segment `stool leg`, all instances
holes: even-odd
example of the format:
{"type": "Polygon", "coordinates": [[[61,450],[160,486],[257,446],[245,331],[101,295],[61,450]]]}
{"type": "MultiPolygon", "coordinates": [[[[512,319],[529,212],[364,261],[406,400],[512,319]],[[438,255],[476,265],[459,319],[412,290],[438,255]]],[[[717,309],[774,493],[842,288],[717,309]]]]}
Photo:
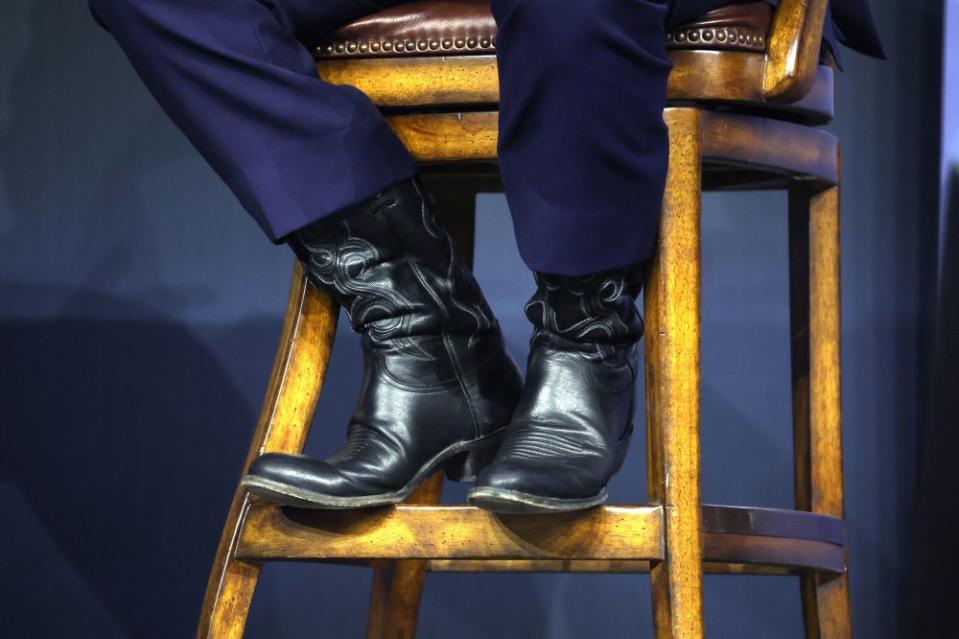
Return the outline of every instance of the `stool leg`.
{"type": "MultiPolygon", "coordinates": [[[[800,186],[790,190],[790,271],[795,473],[796,504],[798,508],[843,518],[843,490],[840,387],[840,319],[839,186],[815,194],[800,186]]],[[[838,577],[807,571],[800,576],[806,636],[810,639],[846,639],[851,637],[851,617],[847,571],[838,577]]]]}
{"type": "MultiPolygon", "coordinates": [[[[300,453],[305,443],[324,379],[333,343],[338,315],[338,307],[334,301],[308,284],[298,262],[294,269],[293,280],[280,343],[264,403],[244,469],[258,456],[265,452],[300,453]]],[[[246,490],[238,489],[229,511],[209,579],[197,633],[199,639],[242,638],[249,608],[260,573],[259,563],[236,560],[234,556],[236,545],[241,534],[250,499],[246,490]]]]}
{"type": "Polygon", "coordinates": [[[665,533],[665,560],[653,563],[650,570],[655,633],[657,639],[701,639],[704,633],[702,591],[703,570],[700,480],[700,305],[701,263],[700,244],[701,178],[700,118],[696,109],[667,109],[665,115],[670,137],[670,159],[658,250],[654,259],[645,294],[646,334],[646,374],[648,481],[649,501],[663,506],[665,533]]]}
{"type": "MultiPolygon", "coordinates": [[[[411,639],[415,636],[420,600],[427,570],[427,562],[420,560],[398,560],[396,561],[385,561],[374,567],[374,576],[368,620],[367,639],[411,639]]],[[[437,473],[417,488],[405,502],[413,504],[434,504],[440,501],[443,483],[443,473],[437,473]]]]}
{"type": "MultiPolygon", "coordinates": [[[[420,602],[427,569],[427,562],[420,560],[383,561],[375,567],[368,619],[367,639],[412,639],[415,635],[420,602]]],[[[425,175],[424,180],[435,198],[439,216],[452,237],[458,253],[468,264],[472,265],[474,241],[476,191],[465,187],[463,180],[454,175],[425,175]]],[[[434,504],[440,501],[443,483],[443,473],[437,473],[419,487],[405,502],[417,504],[434,504]]]]}

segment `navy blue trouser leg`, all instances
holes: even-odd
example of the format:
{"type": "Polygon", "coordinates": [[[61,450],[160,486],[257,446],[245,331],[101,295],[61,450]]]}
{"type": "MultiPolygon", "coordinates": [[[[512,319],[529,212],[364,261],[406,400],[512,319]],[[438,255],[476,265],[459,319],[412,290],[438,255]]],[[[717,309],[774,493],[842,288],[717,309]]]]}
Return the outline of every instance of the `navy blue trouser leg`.
{"type": "Polygon", "coordinates": [[[668,136],[662,116],[670,67],[665,48],[666,5],[648,0],[492,0],[491,5],[498,25],[497,50],[501,91],[499,154],[500,167],[521,254],[528,265],[536,271],[566,275],[583,275],[647,260],[654,249],[668,160],[668,136]]]}
{"type": "Polygon", "coordinates": [[[89,0],[96,19],[113,34],[156,99],[227,184],[268,235],[275,240],[304,225],[374,194],[378,189],[415,174],[415,163],[372,103],[355,88],[324,83],[317,76],[310,52],[298,41],[378,9],[368,0],[148,0],[89,0]]]}
{"type": "MultiPolygon", "coordinates": [[[[351,87],[330,85],[317,79],[310,53],[302,43],[354,18],[400,0],[135,0],[90,0],[95,15],[115,36],[156,98],[273,240],[415,173],[415,164],[368,98],[351,87]]],[[[500,163],[521,254],[532,270],[557,274],[582,275],[648,259],[654,245],[667,163],[668,143],[662,117],[669,66],[664,45],[666,6],[652,0],[491,0],[498,27],[498,57],[502,95],[500,117],[500,163]]]]}

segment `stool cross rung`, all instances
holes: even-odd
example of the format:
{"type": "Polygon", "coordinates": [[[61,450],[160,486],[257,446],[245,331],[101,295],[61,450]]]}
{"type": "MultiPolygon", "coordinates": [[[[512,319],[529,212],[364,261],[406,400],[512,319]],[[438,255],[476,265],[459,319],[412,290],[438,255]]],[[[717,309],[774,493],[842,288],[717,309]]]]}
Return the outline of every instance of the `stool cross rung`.
{"type": "MultiPolygon", "coordinates": [[[[576,572],[573,562],[582,567],[628,562],[655,562],[664,559],[664,516],[662,506],[608,506],[566,515],[497,515],[469,506],[402,506],[364,511],[318,511],[290,509],[259,502],[249,506],[236,553],[237,559],[266,560],[366,561],[408,559],[488,563],[494,570],[538,571],[542,565],[555,572],[560,564],[576,572]]],[[[704,560],[718,565],[717,572],[737,572],[735,565],[787,569],[809,568],[835,573],[844,572],[844,527],[841,519],[800,511],[722,506],[703,506],[704,560]]]]}
{"type": "Polygon", "coordinates": [[[275,559],[468,559],[485,558],[512,559],[552,558],[579,559],[659,559],[663,553],[662,513],[659,506],[635,506],[609,507],[565,515],[539,516],[498,516],[474,507],[404,506],[371,511],[311,511],[279,508],[271,505],[254,505],[249,508],[236,554],[238,558],[275,559]]]}

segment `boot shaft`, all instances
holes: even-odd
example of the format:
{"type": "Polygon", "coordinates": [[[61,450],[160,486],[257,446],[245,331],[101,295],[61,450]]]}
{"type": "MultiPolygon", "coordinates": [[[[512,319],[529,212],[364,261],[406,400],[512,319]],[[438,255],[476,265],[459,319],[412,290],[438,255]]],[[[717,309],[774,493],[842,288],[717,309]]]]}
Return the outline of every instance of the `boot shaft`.
{"type": "Polygon", "coordinates": [[[636,305],[636,298],[641,290],[643,270],[640,265],[579,277],[534,273],[537,289],[525,307],[525,312],[534,329],[531,339],[531,352],[536,351],[538,346],[548,346],[606,360],[617,359],[631,350],[643,335],[643,322],[636,305]]]}
{"type": "Polygon", "coordinates": [[[498,331],[498,325],[471,272],[455,252],[451,238],[437,218],[433,204],[418,181],[414,179],[397,183],[368,199],[293,233],[288,240],[315,286],[334,295],[346,311],[353,329],[369,340],[373,348],[388,349],[397,348],[412,357],[431,359],[417,342],[429,342],[438,339],[466,340],[468,345],[498,331]]]}

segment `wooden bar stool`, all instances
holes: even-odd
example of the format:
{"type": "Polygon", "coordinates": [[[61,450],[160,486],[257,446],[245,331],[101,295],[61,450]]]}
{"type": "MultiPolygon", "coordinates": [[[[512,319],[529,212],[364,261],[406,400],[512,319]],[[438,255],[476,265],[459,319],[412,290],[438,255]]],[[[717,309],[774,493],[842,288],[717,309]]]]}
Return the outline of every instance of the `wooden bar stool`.
{"type": "MultiPolygon", "coordinates": [[[[833,71],[819,56],[827,0],[782,0],[776,10],[761,2],[722,9],[668,35],[674,69],[669,82],[670,106],[664,114],[670,131],[671,154],[659,245],[645,295],[649,505],[606,506],[566,515],[498,516],[474,508],[438,506],[442,477],[429,479],[403,506],[365,511],[307,511],[280,508],[236,492],[208,583],[198,637],[241,637],[263,561],[308,560],[366,565],[375,569],[367,637],[413,637],[423,580],[428,571],[523,571],[650,572],[656,637],[703,638],[702,572],[800,576],[806,637],[846,638],[851,635],[841,468],[839,261],[839,143],[819,127],[833,116],[833,71]],[[789,189],[790,283],[796,510],[702,505],[700,498],[700,205],[702,190],[789,189]]],[[[500,189],[496,168],[498,82],[495,58],[495,26],[484,0],[427,1],[396,6],[342,28],[317,50],[318,72],[327,81],[351,84],[366,92],[387,114],[394,129],[419,161],[462,254],[472,259],[475,193],[500,189]]],[[[247,463],[264,452],[302,452],[327,369],[339,312],[333,300],[312,288],[296,266],[279,350],[247,463]]]]}

